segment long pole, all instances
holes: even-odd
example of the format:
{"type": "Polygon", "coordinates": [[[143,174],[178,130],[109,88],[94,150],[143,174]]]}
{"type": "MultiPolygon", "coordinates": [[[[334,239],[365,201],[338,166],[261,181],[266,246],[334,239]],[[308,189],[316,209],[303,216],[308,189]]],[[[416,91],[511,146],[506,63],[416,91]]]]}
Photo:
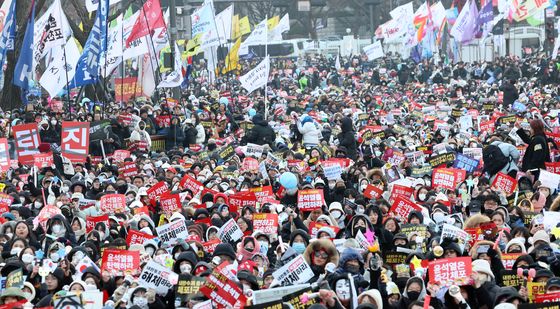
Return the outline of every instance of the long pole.
{"type": "Polygon", "coordinates": [[[372,44],[374,43],[374,31],[375,31],[373,27],[374,27],[373,9],[373,5],[371,3],[369,6],[370,27],[371,35],[370,39],[372,44]]]}
{"type": "MultiPolygon", "coordinates": [[[[266,19],[265,26],[265,60],[268,56],[268,15],[265,15],[265,21],[266,19]]],[[[269,110],[268,106],[267,89],[267,82],[265,82],[264,89],[264,93],[265,113],[265,119],[268,120],[269,110]]],[[[267,78],[268,80],[268,75],[267,78]]]]}
{"type": "MultiPolygon", "coordinates": [[[[176,4],[176,0],[170,0],[169,2],[170,16],[170,20],[169,18],[170,24],[169,33],[171,52],[171,60],[174,67],[175,62],[175,47],[177,39],[176,4]]],[[[178,87],[172,87],[172,93],[173,97],[178,100],[180,99],[180,92],[178,87]]],[[[173,66],[173,71],[175,69],[173,66]]]]}

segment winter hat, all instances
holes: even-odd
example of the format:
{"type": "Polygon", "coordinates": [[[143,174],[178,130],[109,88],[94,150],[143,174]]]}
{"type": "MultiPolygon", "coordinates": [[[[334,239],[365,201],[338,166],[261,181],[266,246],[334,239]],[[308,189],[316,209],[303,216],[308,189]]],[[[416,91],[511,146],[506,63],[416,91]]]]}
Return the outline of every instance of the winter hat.
{"type": "Polygon", "coordinates": [[[336,237],[335,233],[332,228],[328,227],[322,227],[318,230],[317,235],[318,235],[322,232],[327,233],[331,239],[336,237]]]}
{"type": "Polygon", "coordinates": [[[31,283],[27,281],[25,282],[24,283],[24,288],[27,287],[31,292],[31,293],[28,299],[26,300],[31,301],[36,298],[36,291],[32,283],[31,283]]]}
{"type": "Polygon", "coordinates": [[[329,216],[325,215],[320,215],[317,219],[316,221],[318,222],[322,220],[327,222],[328,225],[333,225],[332,219],[329,216]]]}
{"type": "Polygon", "coordinates": [[[234,249],[231,244],[227,243],[220,243],[215,248],[213,256],[216,256],[225,255],[229,257],[233,260],[237,259],[236,258],[236,255],[234,249]]]}
{"type": "Polygon", "coordinates": [[[340,202],[332,202],[329,207],[329,212],[334,212],[332,211],[337,210],[340,211],[343,215],[344,213],[344,211],[340,202]]]}
{"type": "Polygon", "coordinates": [[[494,309],[516,309],[517,307],[516,305],[509,303],[502,303],[494,307],[494,309]]]}
{"type": "Polygon", "coordinates": [[[492,271],[489,263],[485,260],[480,260],[480,259],[472,262],[472,271],[474,272],[478,272],[486,274],[493,278],[495,278],[495,277],[492,271]]]}
{"type": "Polygon", "coordinates": [[[512,245],[517,245],[521,248],[522,252],[522,253],[526,253],[525,244],[525,239],[521,237],[517,237],[512,239],[506,244],[505,251],[507,254],[509,249],[512,245]]]}

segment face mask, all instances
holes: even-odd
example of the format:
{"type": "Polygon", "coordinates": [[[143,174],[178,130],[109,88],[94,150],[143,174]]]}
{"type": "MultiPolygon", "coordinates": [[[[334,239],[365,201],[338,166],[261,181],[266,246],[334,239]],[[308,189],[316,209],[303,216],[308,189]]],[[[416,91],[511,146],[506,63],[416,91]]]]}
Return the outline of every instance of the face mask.
{"type": "Polygon", "coordinates": [[[302,254],[303,254],[306,248],[306,245],[303,243],[294,243],[293,242],[292,247],[297,253],[302,254]]]}
{"type": "Polygon", "coordinates": [[[343,279],[337,281],[335,287],[335,291],[338,297],[342,300],[346,300],[350,299],[350,285],[348,281],[343,279]]]}
{"type": "Polygon", "coordinates": [[[269,246],[268,242],[264,241],[259,241],[260,247],[260,252],[264,254],[267,254],[269,247],[269,246]]]}
{"type": "Polygon", "coordinates": [[[336,219],[337,219],[337,220],[341,218],[342,214],[341,212],[337,211],[333,211],[332,213],[331,211],[331,216],[336,219]]]}
{"type": "Polygon", "coordinates": [[[146,253],[150,256],[152,256],[154,252],[154,249],[152,247],[149,247],[145,248],[146,253]]]}
{"type": "Polygon", "coordinates": [[[53,126],[57,124],[57,120],[51,120],[51,125],[53,125],[53,126]]]}
{"type": "Polygon", "coordinates": [[[366,189],[367,185],[368,184],[362,184],[360,187],[360,192],[362,192],[366,189]]]}
{"type": "Polygon", "coordinates": [[[510,222],[513,222],[511,223],[515,222],[519,220],[519,216],[515,215],[510,215],[510,222]]]}
{"type": "Polygon", "coordinates": [[[140,307],[146,307],[148,303],[147,298],[145,297],[134,297],[133,304],[140,307]]]}
{"type": "Polygon", "coordinates": [[[63,226],[58,224],[57,225],[53,225],[52,230],[53,233],[58,235],[63,233],[63,226]]]}
{"type": "Polygon", "coordinates": [[[378,150],[374,151],[374,153],[376,157],[380,157],[382,154],[382,152],[378,150]]]}
{"type": "Polygon", "coordinates": [[[42,203],[38,201],[35,201],[34,203],[34,207],[37,209],[41,208],[42,207],[42,203]]]}
{"type": "Polygon", "coordinates": [[[355,227],[356,233],[359,231],[363,232],[361,233],[364,234],[366,233],[366,227],[359,226],[361,227],[355,227]]]}
{"type": "Polygon", "coordinates": [[[334,189],[336,183],[330,183],[330,181],[328,185],[329,189],[333,190],[331,189],[334,189]]]}
{"type": "Polygon", "coordinates": [[[58,262],[60,258],[59,254],[55,252],[56,253],[53,253],[49,256],[52,261],[54,262],[58,262]]]}
{"type": "Polygon", "coordinates": [[[23,292],[24,295],[27,300],[30,301],[32,300],[32,295],[31,293],[23,292]]]}
{"type": "Polygon", "coordinates": [[[345,267],[347,268],[346,269],[349,273],[354,274],[358,274],[360,271],[360,267],[355,265],[349,265],[345,267]]]}
{"type": "Polygon", "coordinates": [[[177,253],[174,254],[174,259],[177,260],[181,252],[179,252],[177,253]]]}
{"type": "Polygon", "coordinates": [[[30,264],[34,260],[34,256],[31,254],[26,253],[22,255],[22,261],[26,264],[30,264]]]}
{"type": "Polygon", "coordinates": [[[344,192],[345,191],[345,187],[336,187],[336,192],[340,194],[344,192]]]}
{"type": "Polygon", "coordinates": [[[184,264],[180,265],[180,269],[181,273],[190,273],[192,269],[192,266],[191,265],[187,263],[188,264],[184,264]]]}
{"type": "Polygon", "coordinates": [[[103,239],[101,240],[105,239],[105,233],[101,231],[99,231],[100,239],[103,239]]]}
{"type": "Polygon", "coordinates": [[[19,255],[19,253],[24,249],[17,247],[15,247],[11,249],[10,254],[13,256],[19,255]]]}
{"type": "Polygon", "coordinates": [[[420,293],[415,291],[409,291],[411,292],[407,292],[408,298],[412,301],[416,301],[420,295],[420,293]]]}
{"type": "Polygon", "coordinates": [[[420,193],[418,196],[419,200],[421,201],[425,201],[426,199],[426,194],[424,193],[420,193]]]}

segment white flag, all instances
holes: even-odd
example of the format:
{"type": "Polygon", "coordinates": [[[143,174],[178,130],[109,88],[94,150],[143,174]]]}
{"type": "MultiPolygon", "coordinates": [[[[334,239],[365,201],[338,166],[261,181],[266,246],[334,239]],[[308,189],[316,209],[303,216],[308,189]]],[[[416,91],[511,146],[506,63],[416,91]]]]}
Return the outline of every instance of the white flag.
{"type": "Polygon", "coordinates": [[[141,67],[139,71],[141,74],[141,78],[142,88],[143,94],[149,97],[154,93],[155,89],[155,78],[154,73],[157,67],[156,64],[151,61],[151,57],[147,54],[140,57],[141,67]]]}
{"type": "Polygon", "coordinates": [[[101,69],[103,77],[106,77],[112,73],[114,69],[118,67],[121,62],[123,53],[123,49],[125,45],[123,39],[123,16],[121,13],[116,19],[116,25],[109,28],[108,32],[107,43],[107,53],[102,56],[100,63],[104,64],[102,69],[101,69]]]}
{"type": "Polygon", "coordinates": [[[157,87],[160,88],[171,88],[180,86],[183,80],[182,71],[181,53],[176,43],[175,47],[174,66],[174,70],[166,76],[162,77],[161,81],[157,87]]]}
{"type": "Polygon", "coordinates": [[[268,25],[266,17],[264,20],[259,23],[247,38],[241,45],[239,51],[239,55],[244,55],[249,53],[249,46],[254,45],[262,45],[266,44],[267,39],[268,25]]]}
{"type": "MultiPolygon", "coordinates": [[[[89,13],[96,11],[98,9],[99,1],[101,0],[85,0],[86,7],[89,13]]],[[[110,0],[108,5],[112,5],[120,2],[122,0],[110,0]]]]}
{"type": "Polygon", "coordinates": [[[402,18],[406,18],[412,21],[414,12],[413,9],[413,3],[412,1],[408,3],[400,6],[399,6],[391,11],[390,14],[391,18],[397,20],[402,18]]]}
{"type": "Polygon", "coordinates": [[[68,81],[72,80],[75,74],[76,66],[80,56],[80,52],[75,40],[72,36],[68,41],[64,48],[59,50],[53,58],[54,58],[41,77],[40,82],[41,86],[48,92],[51,97],[56,96],[65,87],[68,77],[68,81]]]}
{"type": "Polygon", "coordinates": [[[341,67],[340,58],[340,54],[338,54],[336,58],[335,65],[336,70],[339,71],[340,71],[341,67]]]}
{"type": "Polygon", "coordinates": [[[47,10],[34,24],[34,40],[33,55],[34,59],[33,64],[35,68],[39,62],[47,53],[51,49],[56,46],[64,45],[66,42],[68,37],[72,35],[72,31],[65,15],[61,7],[60,0],[55,0],[51,6],[47,10]]]}
{"type": "Polygon", "coordinates": [[[232,20],[234,9],[233,4],[218,14],[215,19],[220,42],[226,43],[231,36],[232,24],[232,20]]]}
{"type": "Polygon", "coordinates": [[[257,89],[267,85],[270,68],[270,60],[268,55],[262,62],[253,69],[244,75],[239,78],[242,86],[250,93],[257,89]]]}
{"type": "Polygon", "coordinates": [[[281,34],[290,30],[290,26],[289,15],[287,12],[280,20],[277,26],[272,29],[268,34],[268,39],[271,41],[280,41],[283,39],[281,34]]]}
{"type": "Polygon", "coordinates": [[[381,41],[376,41],[376,42],[363,48],[364,53],[365,53],[370,61],[384,56],[384,54],[382,46],[381,41]]]}

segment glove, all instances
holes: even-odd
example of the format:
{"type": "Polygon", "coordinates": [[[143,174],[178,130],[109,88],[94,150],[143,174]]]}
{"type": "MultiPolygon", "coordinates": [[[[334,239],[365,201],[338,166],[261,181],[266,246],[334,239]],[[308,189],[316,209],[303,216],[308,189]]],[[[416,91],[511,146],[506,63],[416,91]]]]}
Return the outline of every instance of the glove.
{"type": "Polygon", "coordinates": [[[156,293],[154,289],[150,288],[148,288],[146,294],[145,293],[148,303],[152,303],[155,302],[156,293]]]}

